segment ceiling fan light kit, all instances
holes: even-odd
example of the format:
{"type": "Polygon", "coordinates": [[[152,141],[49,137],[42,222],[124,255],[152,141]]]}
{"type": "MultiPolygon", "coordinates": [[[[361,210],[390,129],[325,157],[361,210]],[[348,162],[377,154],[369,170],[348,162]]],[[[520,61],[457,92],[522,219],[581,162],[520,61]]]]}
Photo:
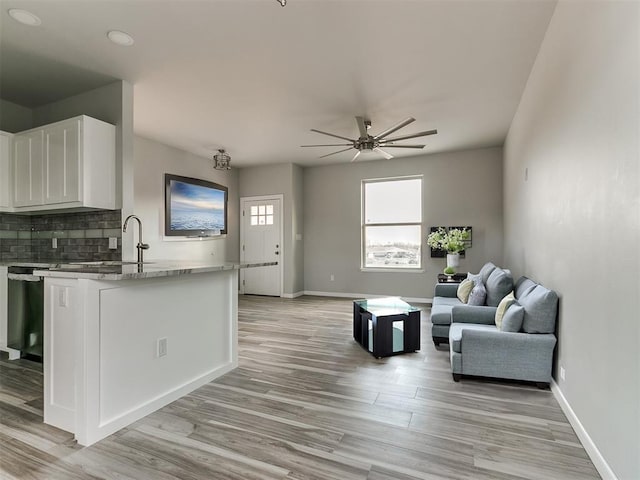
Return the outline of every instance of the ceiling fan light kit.
{"type": "Polygon", "coordinates": [[[380,154],[386,159],[390,159],[394,156],[382,149],[385,148],[400,148],[421,149],[427,146],[423,144],[397,145],[394,142],[419,137],[437,134],[437,129],[429,130],[416,133],[389,138],[388,136],[415,121],[414,117],[410,117],[374,136],[369,134],[368,131],[371,127],[371,120],[366,120],[360,116],[355,116],[360,135],[358,139],[354,139],[315,129],[311,129],[311,131],[347,141],[350,143],[332,144],[326,144],[302,145],[302,147],[337,146],[348,147],[325,155],[318,158],[323,158],[350,150],[352,148],[357,150],[357,152],[351,161],[355,161],[362,152],[374,152],[380,154]]]}

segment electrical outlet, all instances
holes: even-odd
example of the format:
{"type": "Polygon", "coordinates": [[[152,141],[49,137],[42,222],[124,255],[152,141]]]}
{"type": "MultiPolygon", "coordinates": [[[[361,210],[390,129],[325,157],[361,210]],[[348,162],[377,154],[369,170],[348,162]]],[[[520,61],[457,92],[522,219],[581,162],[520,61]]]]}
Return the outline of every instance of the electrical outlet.
{"type": "Polygon", "coordinates": [[[157,340],[157,357],[162,357],[167,355],[167,338],[161,338],[157,340]]]}
{"type": "Polygon", "coordinates": [[[53,237],[52,240],[52,247],[53,249],[57,249],[58,247],[58,239],[55,237],[53,237]]]}
{"type": "Polygon", "coordinates": [[[334,281],[335,279],[335,277],[332,273],[330,276],[330,281],[334,281]]]}
{"type": "Polygon", "coordinates": [[[117,237],[109,237],[109,249],[117,249],[117,237]]]}
{"type": "Polygon", "coordinates": [[[560,378],[563,382],[565,379],[565,371],[564,367],[561,366],[560,369],[560,378]]]}

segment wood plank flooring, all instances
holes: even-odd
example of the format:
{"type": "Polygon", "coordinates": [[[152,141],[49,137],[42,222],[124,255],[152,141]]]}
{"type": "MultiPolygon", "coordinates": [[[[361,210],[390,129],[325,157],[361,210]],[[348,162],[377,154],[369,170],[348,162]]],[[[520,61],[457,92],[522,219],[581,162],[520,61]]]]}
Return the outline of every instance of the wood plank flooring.
{"type": "Polygon", "coordinates": [[[228,374],[88,448],[77,446],[71,435],[42,423],[42,366],[23,360],[9,362],[4,355],[0,360],[0,479],[134,479],[173,480],[326,479],[345,480],[486,479],[579,480],[600,478],[551,393],[527,384],[469,379],[454,384],[451,377],[447,346],[436,349],[430,339],[429,308],[423,311],[421,352],[376,360],[352,340],[351,300],[308,297],[293,299],[241,296],[239,304],[240,367],[228,374]]]}

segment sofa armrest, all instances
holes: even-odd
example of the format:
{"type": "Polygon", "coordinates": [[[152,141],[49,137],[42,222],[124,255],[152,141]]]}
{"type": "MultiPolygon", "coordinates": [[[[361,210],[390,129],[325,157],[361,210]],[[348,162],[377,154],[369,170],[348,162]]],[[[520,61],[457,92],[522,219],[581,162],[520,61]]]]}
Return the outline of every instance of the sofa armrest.
{"type": "Polygon", "coordinates": [[[485,324],[490,325],[495,324],[495,314],[498,307],[482,306],[459,305],[452,307],[451,322],[454,323],[466,323],[485,324]]]}
{"type": "Polygon", "coordinates": [[[556,344],[556,338],[554,334],[534,334],[465,329],[461,335],[460,349],[462,358],[462,374],[519,379],[546,383],[550,382],[554,348],[556,344]]]}
{"type": "Polygon", "coordinates": [[[439,284],[441,283],[437,284],[436,283],[434,296],[454,298],[457,297],[457,292],[458,284],[439,284]]]}

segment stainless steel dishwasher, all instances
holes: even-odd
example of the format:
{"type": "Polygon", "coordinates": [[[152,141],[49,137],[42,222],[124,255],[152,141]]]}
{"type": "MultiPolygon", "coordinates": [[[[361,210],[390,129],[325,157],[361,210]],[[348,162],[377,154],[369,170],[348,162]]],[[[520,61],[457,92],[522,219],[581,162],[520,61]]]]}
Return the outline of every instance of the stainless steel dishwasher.
{"type": "Polygon", "coordinates": [[[33,275],[34,267],[15,267],[8,267],[8,315],[7,346],[21,351],[21,356],[41,360],[43,355],[43,323],[44,283],[42,278],[33,275]]]}

